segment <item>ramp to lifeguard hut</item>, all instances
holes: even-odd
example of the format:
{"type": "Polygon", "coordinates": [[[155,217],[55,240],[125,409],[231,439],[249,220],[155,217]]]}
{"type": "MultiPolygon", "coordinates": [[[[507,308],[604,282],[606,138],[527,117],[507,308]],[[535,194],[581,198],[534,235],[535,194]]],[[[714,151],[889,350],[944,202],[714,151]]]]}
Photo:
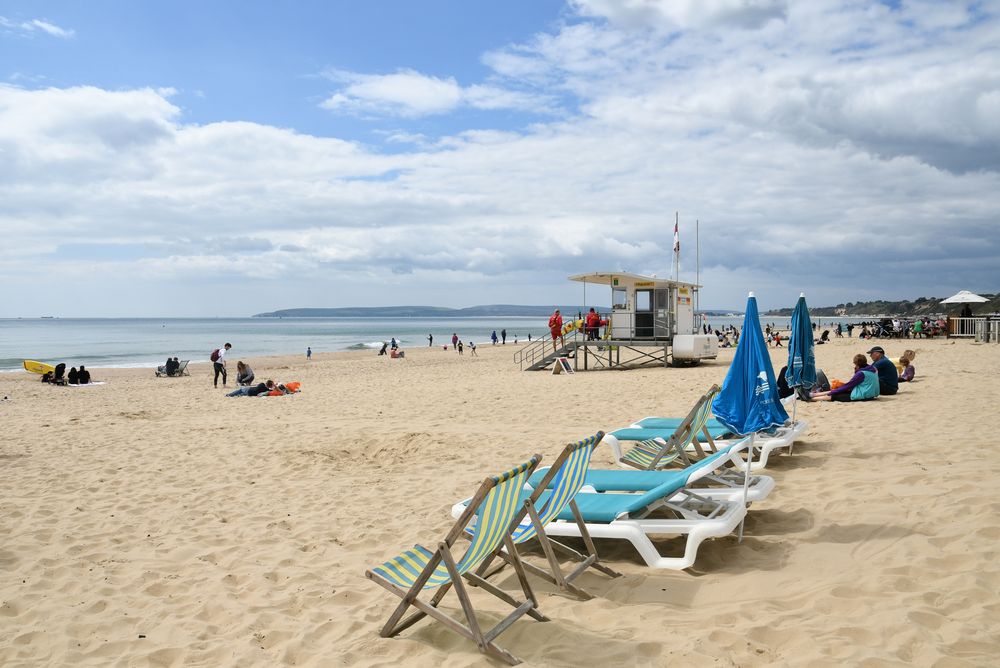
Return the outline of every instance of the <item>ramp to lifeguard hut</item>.
{"type": "Polygon", "coordinates": [[[519,364],[522,370],[540,370],[545,369],[561,357],[575,356],[578,346],[576,341],[571,341],[553,352],[552,343],[548,340],[542,338],[532,342],[515,353],[515,362],[519,364]]]}
{"type": "Polygon", "coordinates": [[[564,345],[553,351],[551,340],[541,339],[534,341],[515,353],[515,361],[522,370],[542,370],[548,368],[560,357],[569,357],[573,359],[574,370],[579,371],[602,368],[607,369],[620,369],[639,368],[647,366],[666,366],[671,365],[670,342],[615,339],[586,339],[582,336],[575,336],[564,345]]]}

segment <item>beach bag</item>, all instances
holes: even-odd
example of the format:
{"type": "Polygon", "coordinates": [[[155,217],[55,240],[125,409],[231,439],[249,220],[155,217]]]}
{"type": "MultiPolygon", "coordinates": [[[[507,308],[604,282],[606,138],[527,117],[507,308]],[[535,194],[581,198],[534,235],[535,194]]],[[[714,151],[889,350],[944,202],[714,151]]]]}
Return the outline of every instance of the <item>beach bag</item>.
{"type": "Polygon", "coordinates": [[[220,356],[220,349],[217,349],[213,350],[210,356],[210,360],[213,362],[217,362],[220,356]]]}

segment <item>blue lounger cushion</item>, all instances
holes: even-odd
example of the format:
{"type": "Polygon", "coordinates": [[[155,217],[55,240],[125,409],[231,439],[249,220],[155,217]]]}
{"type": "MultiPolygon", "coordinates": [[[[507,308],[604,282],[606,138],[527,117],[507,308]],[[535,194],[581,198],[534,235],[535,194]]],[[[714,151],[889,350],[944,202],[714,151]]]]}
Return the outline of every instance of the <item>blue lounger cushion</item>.
{"type": "MultiPolygon", "coordinates": [[[[648,417],[634,423],[644,428],[657,429],[675,429],[680,426],[685,418],[652,417],[648,417]]],[[[731,430],[724,425],[715,418],[710,418],[706,421],[706,425],[713,437],[716,437],[716,430],[722,430],[722,433],[731,433],[731,430]]]]}
{"type": "MultiPolygon", "coordinates": [[[[661,438],[666,439],[673,435],[676,428],[630,428],[617,429],[608,433],[620,441],[642,441],[657,438],[661,438]]],[[[720,439],[726,436],[734,438],[737,437],[731,431],[725,428],[713,428],[709,427],[709,432],[713,439],[720,439]]]]}
{"type": "MultiPolygon", "coordinates": [[[[574,500],[585,522],[609,523],[622,516],[640,511],[658,500],[671,497],[685,487],[687,475],[665,482],[641,494],[621,493],[578,493],[574,500]]],[[[568,505],[558,516],[558,520],[576,521],[571,509],[568,505]]],[[[540,495],[539,502],[546,502],[550,493],[546,491],[540,495]]]]}
{"type": "MultiPolygon", "coordinates": [[[[593,488],[598,492],[610,491],[620,491],[637,492],[651,490],[662,485],[673,485],[679,481],[682,487],[687,485],[692,474],[706,467],[714,469],[719,465],[719,461],[727,457],[732,447],[727,447],[683,469],[649,471],[622,469],[614,470],[590,469],[585,476],[584,484],[593,488]]],[[[542,469],[533,474],[527,483],[533,487],[541,483],[547,469],[542,469]]],[[[578,504],[581,496],[587,493],[583,492],[577,495],[578,504]]]]}

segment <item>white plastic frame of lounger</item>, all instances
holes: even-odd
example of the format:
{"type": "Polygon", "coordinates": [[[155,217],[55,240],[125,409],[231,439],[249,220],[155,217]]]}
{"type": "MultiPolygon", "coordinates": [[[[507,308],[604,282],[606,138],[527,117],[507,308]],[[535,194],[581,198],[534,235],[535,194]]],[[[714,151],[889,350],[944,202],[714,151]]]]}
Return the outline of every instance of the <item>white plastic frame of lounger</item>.
{"type": "MultiPolygon", "coordinates": [[[[747,509],[740,500],[715,500],[726,506],[724,512],[711,519],[636,519],[620,518],[608,523],[584,522],[587,530],[593,538],[608,538],[628,540],[651,568],[682,570],[694,564],[699,546],[706,539],[729,535],[737,528],[747,513],[747,509]],[[660,535],[687,535],[684,553],[682,557],[663,557],[647,534],[660,535]]],[[[558,520],[544,527],[548,536],[581,537],[580,529],[575,522],[558,520]]],[[[468,500],[453,505],[452,515],[461,515],[468,500]]]]}
{"type": "MultiPolygon", "coordinates": [[[[740,525],[747,513],[747,507],[742,503],[742,487],[738,499],[709,499],[725,507],[723,511],[711,519],[631,519],[627,517],[620,517],[608,523],[585,522],[586,529],[592,537],[628,540],[636,549],[650,568],[682,570],[693,566],[700,544],[707,539],[729,535],[740,525]],[[648,535],[686,535],[684,554],[680,557],[663,557],[650,539],[648,535]]],[[[558,520],[546,525],[545,530],[549,536],[581,537],[580,529],[575,521],[558,520]]],[[[670,502],[686,494],[704,497],[700,489],[685,489],[670,497],[670,502]]],[[[469,498],[454,504],[451,515],[458,517],[464,512],[469,498]]],[[[715,469],[706,466],[702,471],[695,471],[689,483],[708,475],[715,469]]],[[[732,456],[738,457],[738,452],[749,446],[749,437],[733,447],[732,456]]]]}
{"type": "MultiPolygon", "coordinates": [[[[768,458],[772,451],[790,447],[805,430],[808,424],[800,420],[791,426],[778,427],[773,435],[769,434],[765,436],[758,434],[755,440],[754,447],[755,451],[754,460],[751,466],[751,471],[757,471],[766,467],[768,458]]],[[[623,454],[622,447],[622,442],[617,439],[611,431],[605,435],[603,442],[609,445],[614,453],[615,461],[624,468],[633,468],[619,462],[623,454]]],[[[731,443],[733,439],[715,439],[718,445],[731,443]]],[[[642,428],[638,421],[627,428],[642,428]]],[[[686,450],[693,451],[693,447],[689,444],[686,450]]],[[[740,465],[745,469],[745,462],[740,465]]]]}

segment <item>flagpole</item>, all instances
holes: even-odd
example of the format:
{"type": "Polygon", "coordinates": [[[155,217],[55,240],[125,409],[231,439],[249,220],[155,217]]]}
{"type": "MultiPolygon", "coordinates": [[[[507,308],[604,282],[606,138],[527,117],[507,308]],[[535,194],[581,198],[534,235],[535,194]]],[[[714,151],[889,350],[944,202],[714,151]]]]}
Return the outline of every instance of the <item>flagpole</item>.
{"type": "Polygon", "coordinates": [[[675,276],[674,280],[679,282],[679,212],[675,210],[675,225],[674,236],[675,276]]]}
{"type": "MultiPolygon", "coordinates": [[[[696,285],[700,285],[700,247],[699,224],[699,220],[696,219],[696,285]]],[[[695,293],[695,312],[698,312],[700,305],[700,286],[695,293]]]]}

